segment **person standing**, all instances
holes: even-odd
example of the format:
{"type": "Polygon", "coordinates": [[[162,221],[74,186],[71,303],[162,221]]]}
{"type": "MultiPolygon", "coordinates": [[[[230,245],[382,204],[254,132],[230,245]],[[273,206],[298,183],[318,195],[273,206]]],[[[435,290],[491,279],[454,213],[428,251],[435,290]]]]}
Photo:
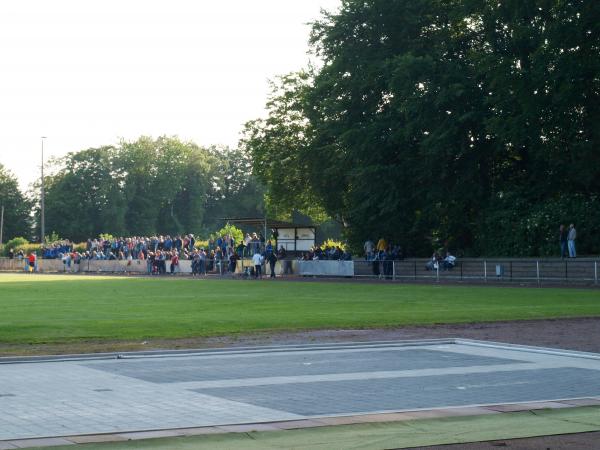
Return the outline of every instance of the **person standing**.
{"type": "Polygon", "coordinates": [[[28,259],[29,265],[28,270],[29,268],[29,272],[35,272],[36,270],[37,260],[37,256],[36,252],[31,252],[28,259]]]}
{"type": "Polygon", "coordinates": [[[255,272],[254,274],[255,278],[261,278],[262,280],[262,270],[261,270],[263,259],[262,255],[258,252],[257,252],[252,256],[252,261],[254,266],[255,272]]]}
{"type": "Polygon", "coordinates": [[[269,262],[270,270],[270,275],[271,279],[276,277],[275,272],[275,266],[278,259],[274,252],[272,250],[271,252],[267,254],[267,261],[269,262]]]}
{"type": "Polygon", "coordinates": [[[199,268],[198,270],[200,275],[206,275],[206,269],[207,263],[206,265],[207,255],[205,251],[202,247],[199,252],[199,268]]]}
{"type": "Polygon", "coordinates": [[[567,257],[567,232],[564,225],[560,223],[559,230],[559,234],[560,254],[561,258],[563,258],[567,257]]]}
{"type": "Polygon", "coordinates": [[[571,258],[576,258],[576,250],[575,241],[577,237],[576,228],[575,230],[574,224],[570,224],[569,230],[567,238],[569,254],[570,259],[571,258]]]}
{"type": "Polygon", "coordinates": [[[386,250],[387,246],[387,240],[386,242],[385,238],[381,237],[378,241],[376,248],[377,252],[381,252],[386,250]]]}
{"type": "Polygon", "coordinates": [[[171,258],[171,263],[170,270],[172,276],[175,272],[179,265],[179,257],[177,251],[174,251],[171,258]]]}
{"type": "Polygon", "coordinates": [[[363,247],[365,254],[365,259],[368,261],[372,260],[373,258],[374,243],[371,239],[367,239],[364,244],[363,247]]]}

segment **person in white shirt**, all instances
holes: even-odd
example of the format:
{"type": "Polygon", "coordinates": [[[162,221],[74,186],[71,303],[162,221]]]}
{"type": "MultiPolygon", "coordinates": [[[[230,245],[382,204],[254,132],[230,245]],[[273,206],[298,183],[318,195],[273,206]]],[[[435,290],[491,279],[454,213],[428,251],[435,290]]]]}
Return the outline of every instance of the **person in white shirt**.
{"type": "Polygon", "coordinates": [[[264,260],[261,254],[257,252],[253,255],[252,260],[255,270],[255,278],[262,278],[262,264],[264,260]]]}
{"type": "Polygon", "coordinates": [[[450,254],[452,253],[448,252],[447,252],[446,256],[444,259],[444,268],[445,270],[449,270],[451,269],[455,266],[456,262],[456,257],[450,254]]]}
{"type": "Polygon", "coordinates": [[[363,248],[365,253],[365,259],[369,261],[373,259],[373,255],[374,243],[369,238],[364,244],[363,248]]]}

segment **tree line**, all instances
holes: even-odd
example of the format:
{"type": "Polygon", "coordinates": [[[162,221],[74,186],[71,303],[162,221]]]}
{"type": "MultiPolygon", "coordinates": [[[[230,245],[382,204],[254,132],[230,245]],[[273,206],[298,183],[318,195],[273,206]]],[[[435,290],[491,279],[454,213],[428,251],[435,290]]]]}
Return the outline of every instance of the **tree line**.
{"type": "Polygon", "coordinates": [[[343,0],[341,10],[326,14],[312,26],[311,47],[324,64],[284,76],[275,81],[267,106],[268,117],[247,123],[242,145],[252,156],[255,173],[267,188],[270,207],[308,209],[320,208],[344,224],[349,241],[357,248],[368,237],[375,239],[382,236],[402,244],[408,254],[426,255],[444,245],[467,255],[494,255],[521,256],[558,254],[558,223],[577,223],[582,253],[600,253],[600,153],[598,136],[600,128],[600,2],[583,0],[343,0]]]}
{"type": "MultiPolygon", "coordinates": [[[[134,142],[122,141],[119,145],[93,148],[69,154],[49,162],[49,175],[45,177],[45,215],[47,232],[78,242],[107,233],[117,236],[147,236],[162,234],[194,233],[198,235],[207,235],[222,225],[220,218],[263,215],[263,188],[253,177],[248,156],[239,150],[226,147],[202,147],[190,142],[184,142],[174,137],[160,137],[156,139],[142,137],[134,142]]],[[[19,191],[17,180],[5,170],[0,169],[0,201],[6,197],[5,240],[18,236],[35,238],[39,236],[39,191],[29,198],[19,191]]]]}

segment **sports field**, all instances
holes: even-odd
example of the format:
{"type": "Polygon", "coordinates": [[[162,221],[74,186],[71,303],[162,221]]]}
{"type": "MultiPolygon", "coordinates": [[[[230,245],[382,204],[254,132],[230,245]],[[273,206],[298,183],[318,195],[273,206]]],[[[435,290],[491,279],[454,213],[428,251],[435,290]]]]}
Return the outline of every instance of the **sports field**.
{"type": "Polygon", "coordinates": [[[86,343],[138,342],[151,339],[175,339],[288,330],[383,328],[441,323],[459,323],[533,319],[600,316],[600,290],[515,288],[468,286],[431,286],[346,282],[255,281],[190,279],[101,277],[97,276],[5,275],[0,275],[0,351],[4,354],[35,353],[31,346],[51,344],[74,344],[78,351],[85,350],[86,343]]]}

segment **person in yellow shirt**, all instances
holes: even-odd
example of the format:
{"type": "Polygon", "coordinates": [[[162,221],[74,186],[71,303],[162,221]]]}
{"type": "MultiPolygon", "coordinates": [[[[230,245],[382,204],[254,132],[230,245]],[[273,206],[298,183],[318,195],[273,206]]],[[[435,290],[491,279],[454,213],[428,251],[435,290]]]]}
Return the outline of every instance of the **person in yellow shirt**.
{"type": "Polygon", "coordinates": [[[387,248],[387,244],[386,240],[383,237],[378,240],[378,242],[376,248],[378,252],[383,251],[385,251],[387,248]]]}

